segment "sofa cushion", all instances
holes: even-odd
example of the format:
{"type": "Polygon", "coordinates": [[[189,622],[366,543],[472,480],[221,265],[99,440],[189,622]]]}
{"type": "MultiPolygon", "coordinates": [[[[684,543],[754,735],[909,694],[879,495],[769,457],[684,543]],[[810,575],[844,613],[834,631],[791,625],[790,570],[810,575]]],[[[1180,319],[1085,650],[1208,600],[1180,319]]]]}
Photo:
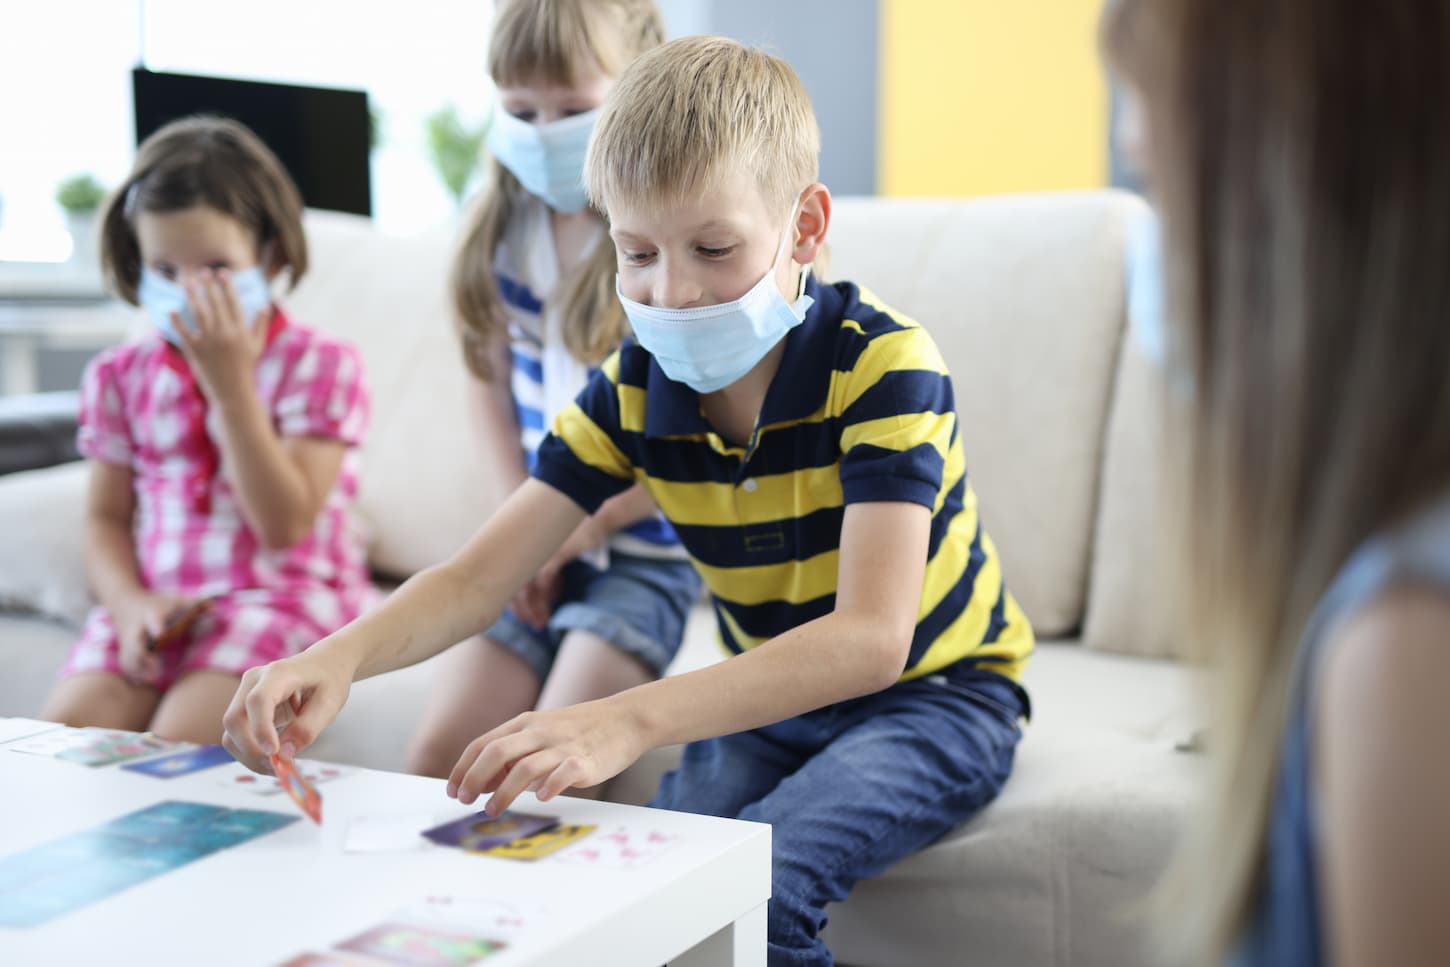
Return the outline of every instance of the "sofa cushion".
{"type": "Polygon", "coordinates": [[[36,613],[79,626],[93,603],[88,588],[83,559],[84,521],[88,472],[85,462],[74,462],[49,468],[6,475],[0,482],[0,535],[4,535],[4,552],[0,554],[0,610],[36,613]]]}
{"type": "Polygon", "coordinates": [[[1091,572],[1092,577],[1083,634],[1083,645],[1096,650],[1153,657],[1175,657],[1180,654],[1182,621],[1171,594],[1174,544],[1166,539],[1161,464],[1167,390],[1160,365],[1144,354],[1135,339],[1125,339],[1108,427],[1091,572]]]}
{"type": "Polygon", "coordinates": [[[1123,317],[1123,242],[1127,225],[1142,212],[1142,201],[1125,193],[1095,192],[963,200],[842,199],[837,205],[831,235],[830,276],[856,281],[931,330],[953,374],[969,470],[982,502],[982,517],[1000,552],[1008,584],[1042,637],[1060,636],[1077,630],[1083,617],[1104,428],[1123,317]]]}
{"type": "Polygon", "coordinates": [[[298,319],[354,342],[363,356],[373,401],[372,425],[363,449],[358,513],[370,535],[369,561],[378,571],[403,577],[446,558],[472,534],[498,500],[472,435],[464,401],[465,372],[451,325],[445,286],[452,246],[452,225],[413,236],[392,236],[377,232],[366,218],[309,210],[306,224],[313,265],[288,303],[298,319]]]}
{"type": "MultiPolygon", "coordinates": [[[[1143,929],[1133,916],[1149,885],[1165,867],[1205,764],[1200,756],[1176,750],[1194,731],[1191,671],[1183,664],[1093,653],[1073,641],[1043,643],[1027,669],[1026,684],[1034,700],[1034,720],[1026,726],[1014,772],[997,801],[934,846],[901,862],[877,879],[861,883],[849,899],[831,910],[827,938],[839,960],[861,967],[950,967],[963,963],[1123,967],[1148,961],[1138,945],[1143,929]]],[[[609,799],[642,804],[651,796],[662,774],[678,760],[679,747],[653,751],[609,786],[609,799]]]]}

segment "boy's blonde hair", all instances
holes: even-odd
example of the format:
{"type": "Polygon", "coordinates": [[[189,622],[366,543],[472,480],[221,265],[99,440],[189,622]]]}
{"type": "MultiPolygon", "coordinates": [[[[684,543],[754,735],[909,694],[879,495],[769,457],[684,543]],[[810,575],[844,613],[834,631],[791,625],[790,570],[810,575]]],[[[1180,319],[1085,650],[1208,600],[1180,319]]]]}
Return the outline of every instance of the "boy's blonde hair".
{"type": "Polygon", "coordinates": [[[810,99],[793,69],[782,59],[723,37],[697,36],[672,41],[641,56],[623,73],[605,104],[591,141],[585,165],[585,185],[594,204],[607,214],[611,203],[622,199],[655,207],[668,207],[710,188],[727,172],[743,170],[753,176],[768,206],[785,210],[801,190],[818,179],[820,134],[810,99]]]}
{"type": "MultiPolygon", "coordinates": [[[[653,0],[498,0],[498,12],[492,31],[488,61],[490,74],[496,85],[574,86],[583,70],[594,64],[607,75],[618,76],[636,55],[664,41],[663,21],[653,0]]],[[[491,379],[506,336],[507,317],[494,276],[494,258],[507,226],[527,194],[518,180],[491,156],[486,161],[486,186],[467,215],[463,236],[452,263],[449,285],[467,365],[479,379],[491,379]]],[[[615,253],[607,234],[578,266],[561,278],[558,293],[565,347],[583,363],[599,362],[618,345],[628,330],[614,290],[615,253]]]]}

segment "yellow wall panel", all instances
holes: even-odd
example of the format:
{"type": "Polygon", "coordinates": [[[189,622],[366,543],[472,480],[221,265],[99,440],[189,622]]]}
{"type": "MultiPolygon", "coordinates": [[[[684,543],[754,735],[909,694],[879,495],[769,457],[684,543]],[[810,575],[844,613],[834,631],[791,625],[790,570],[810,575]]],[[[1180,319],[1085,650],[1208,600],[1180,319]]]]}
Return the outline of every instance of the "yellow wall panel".
{"type": "Polygon", "coordinates": [[[878,192],[889,195],[959,195],[1095,187],[1106,183],[1108,175],[1108,94],[1094,36],[1102,0],[881,0],[878,157],[878,192]]]}

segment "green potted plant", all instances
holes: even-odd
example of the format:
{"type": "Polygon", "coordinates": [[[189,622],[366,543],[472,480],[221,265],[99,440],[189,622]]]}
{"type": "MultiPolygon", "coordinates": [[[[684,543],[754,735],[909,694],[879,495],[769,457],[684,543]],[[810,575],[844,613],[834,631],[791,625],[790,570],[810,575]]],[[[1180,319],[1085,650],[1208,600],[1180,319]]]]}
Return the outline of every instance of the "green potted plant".
{"type": "Polygon", "coordinates": [[[65,213],[72,242],[72,260],[94,262],[97,244],[95,219],[97,211],[105,197],[106,189],[92,174],[84,173],[67,178],[57,186],[56,201],[65,213]]]}
{"type": "Polygon", "coordinates": [[[425,123],[429,157],[455,204],[461,206],[471,182],[478,171],[480,154],[488,128],[487,122],[470,126],[460,118],[455,105],[450,103],[427,117],[425,123]]]}

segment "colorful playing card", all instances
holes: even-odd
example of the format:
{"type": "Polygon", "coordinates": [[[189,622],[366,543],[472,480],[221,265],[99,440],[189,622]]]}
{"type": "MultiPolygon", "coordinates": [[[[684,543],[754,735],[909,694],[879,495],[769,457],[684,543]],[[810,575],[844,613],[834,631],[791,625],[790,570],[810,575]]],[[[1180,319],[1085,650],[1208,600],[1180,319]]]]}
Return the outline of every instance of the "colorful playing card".
{"type": "Polygon", "coordinates": [[[291,958],[279,967],[385,967],[386,962],[366,957],[362,957],[336,951],[325,953],[309,952],[291,958]]]}
{"type": "Polygon", "coordinates": [[[162,778],[170,778],[233,762],[234,758],[221,745],[207,745],[124,765],[123,769],[162,778]]]}
{"type": "Polygon", "coordinates": [[[406,923],[387,922],[337,945],[338,950],[361,954],[389,964],[408,965],[412,967],[450,967],[475,963],[505,948],[503,942],[458,931],[439,929],[429,926],[406,923]]]}
{"type": "Polygon", "coordinates": [[[293,761],[274,754],[271,758],[271,765],[281,786],[293,800],[313,822],[321,826],[322,818],[322,801],[316,787],[299,772],[293,761]]]}
{"type": "Polygon", "coordinates": [[[671,847],[679,839],[678,835],[655,830],[641,830],[621,826],[607,833],[593,836],[586,841],[559,853],[557,861],[616,869],[634,869],[646,864],[671,847]]]}
{"type": "Polygon", "coordinates": [[[94,728],[60,729],[38,734],[7,745],[13,751],[50,756],[62,760],[94,767],[132,760],[189,747],[188,743],[165,740],[149,734],[94,728]]]}
{"type": "Polygon", "coordinates": [[[560,825],[552,829],[541,832],[486,850],[486,855],[522,861],[534,861],[550,855],[578,841],[596,830],[596,825],[560,825]]]}
{"type": "Polygon", "coordinates": [[[439,844],[476,852],[485,851],[557,826],[559,821],[553,817],[507,812],[495,818],[480,812],[424,831],[422,835],[439,844]]]}
{"type": "Polygon", "coordinates": [[[164,801],[16,854],[0,857],[0,927],[31,927],[83,907],[142,882],[298,821],[295,816],[250,810],[234,810],[202,803],[164,801]]]}

